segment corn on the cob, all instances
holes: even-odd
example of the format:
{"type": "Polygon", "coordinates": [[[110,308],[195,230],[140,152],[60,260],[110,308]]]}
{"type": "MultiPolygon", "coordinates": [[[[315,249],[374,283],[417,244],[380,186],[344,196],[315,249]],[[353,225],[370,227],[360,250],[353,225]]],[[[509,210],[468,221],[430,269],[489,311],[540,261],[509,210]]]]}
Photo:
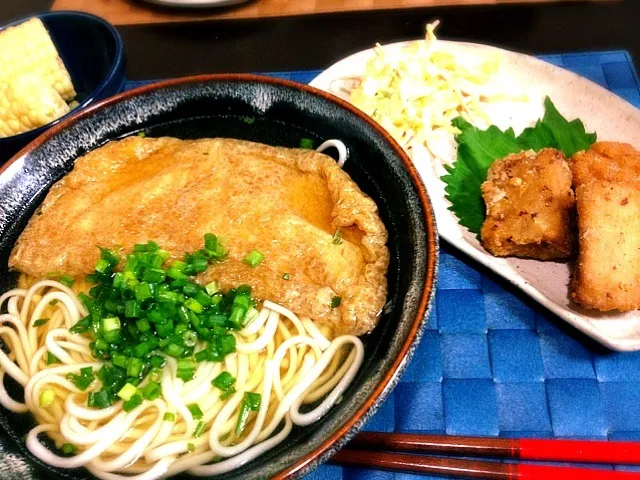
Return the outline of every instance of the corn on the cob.
{"type": "Polygon", "coordinates": [[[37,74],[26,73],[12,79],[9,83],[0,83],[0,137],[7,137],[22,133],[46,124],[66,114],[69,110],[69,106],[54,88],[46,83],[37,74]]]}
{"type": "Polygon", "coordinates": [[[71,79],[45,27],[40,19],[32,18],[27,21],[15,26],[0,31],[0,84],[8,84],[12,79],[23,73],[34,73],[38,75],[49,85],[54,88],[64,100],[71,101],[76,95],[71,79]]]}

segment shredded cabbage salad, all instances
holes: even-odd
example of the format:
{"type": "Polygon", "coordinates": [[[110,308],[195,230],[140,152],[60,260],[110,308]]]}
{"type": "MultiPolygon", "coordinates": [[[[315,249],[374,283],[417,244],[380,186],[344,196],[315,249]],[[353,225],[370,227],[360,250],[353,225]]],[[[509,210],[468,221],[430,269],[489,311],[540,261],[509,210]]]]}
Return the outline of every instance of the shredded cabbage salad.
{"type": "MultiPolygon", "coordinates": [[[[437,41],[434,31],[439,22],[427,24],[425,40],[413,42],[399,49],[387,49],[376,43],[374,57],[367,62],[365,71],[358,85],[350,92],[350,101],[382,125],[407,150],[423,145],[436,158],[443,149],[437,145],[444,140],[449,143],[459,131],[451,123],[453,119],[460,116],[475,126],[487,126],[491,124],[486,112],[486,104],[506,96],[487,88],[487,83],[497,75],[500,64],[500,53],[486,55],[474,61],[460,59],[453,53],[441,48],[442,43],[437,41]]],[[[453,159],[437,158],[447,164],[453,159]]]]}

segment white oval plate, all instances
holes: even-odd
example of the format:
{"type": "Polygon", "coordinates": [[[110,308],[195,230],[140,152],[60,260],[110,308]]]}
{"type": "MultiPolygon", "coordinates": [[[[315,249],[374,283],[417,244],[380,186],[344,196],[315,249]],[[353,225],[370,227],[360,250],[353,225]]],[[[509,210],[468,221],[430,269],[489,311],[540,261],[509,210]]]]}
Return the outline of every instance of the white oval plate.
{"type": "MultiPolygon", "coordinates": [[[[543,99],[548,95],[562,114],[568,119],[581,118],[588,131],[596,131],[600,140],[627,142],[640,148],[640,111],[627,102],[596,84],[573,73],[530,56],[481,45],[439,40],[441,47],[471,61],[496,52],[501,54],[501,68],[491,88],[497,88],[512,94],[525,93],[529,99],[525,102],[507,102],[493,106],[490,113],[493,123],[504,129],[510,126],[518,133],[523,129],[534,124],[544,114],[543,99]]],[[[444,184],[439,177],[445,173],[442,166],[431,163],[425,153],[413,151],[414,163],[426,186],[434,209],[439,233],[441,237],[463,252],[503,277],[535,300],[584,333],[612,349],[622,351],[640,350],[640,312],[616,313],[599,313],[582,309],[569,299],[570,264],[511,258],[496,258],[485,251],[474,234],[458,224],[457,217],[447,209],[451,205],[444,197],[444,184]]],[[[373,56],[373,50],[367,50],[350,56],[338,62],[318,76],[309,84],[348,100],[348,94],[339,88],[347,83],[341,79],[362,75],[367,60],[373,56]]],[[[385,46],[390,49],[400,48],[410,42],[403,42],[385,46]]],[[[454,141],[449,152],[451,162],[455,161],[454,141]]]]}

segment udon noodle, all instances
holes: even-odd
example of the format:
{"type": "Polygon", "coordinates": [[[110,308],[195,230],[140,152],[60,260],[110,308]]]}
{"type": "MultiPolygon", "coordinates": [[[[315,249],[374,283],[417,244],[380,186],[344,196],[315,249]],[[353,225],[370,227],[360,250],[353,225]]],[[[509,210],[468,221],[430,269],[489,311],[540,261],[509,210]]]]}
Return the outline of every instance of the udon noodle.
{"type": "Polygon", "coordinates": [[[269,301],[264,301],[254,321],[236,333],[236,352],[226,356],[223,362],[200,362],[194,379],[186,383],[176,376],[176,360],[168,357],[160,379],[162,395],[154,400],[148,400],[127,413],[122,409],[122,400],[102,410],[86,407],[88,393],[100,383],[98,379],[84,392],[66,377],[88,367],[98,370],[103,364],[92,356],[89,338],[68,330],[88,313],[73,290],[54,280],[44,280],[0,295],[0,307],[8,313],[0,314],[0,337],[8,349],[0,352],[0,404],[14,412],[31,412],[39,424],[27,434],[26,445],[35,456],[54,467],[68,468],[85,467],[98,478],[109,480],[124,479],[148,480],[185,472],[198,476],[220,474],[240,467],[283,441],[295,425],[304,426],[316,421],[338,402],[362,363],[364,348],[357,336],[344,335],[333,338],[332,331],[269,301]],[[263,399],[239,438],[234,429],[244,392],[259,392],[263,399]],[[223,400],[212,382],[224,370],[236,378],[236,393],[223,400]],[[39,436],[44,433],[59,447],[68,443],[76,447],[74,456],[62,456],[46,447],[39,436]],[[5,373],[24,389],[24,403],[11,397],[4,386],[5,373]],[[203,413],[204,430],[200,436],[193,437],[197,422],[187,405],[197,402],[203,413]],[[57,362],[48,364],[49,353],[56,357],[57,362]]]}

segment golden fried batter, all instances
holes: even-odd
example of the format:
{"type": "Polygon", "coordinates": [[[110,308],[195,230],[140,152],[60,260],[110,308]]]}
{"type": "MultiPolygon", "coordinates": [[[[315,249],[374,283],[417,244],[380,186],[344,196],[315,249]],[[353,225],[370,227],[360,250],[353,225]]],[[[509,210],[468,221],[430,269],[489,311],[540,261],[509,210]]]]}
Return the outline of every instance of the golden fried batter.
{"type": "Polygon", "coordinates": [[[571,173],[562,153],[553,149],[544,149],[538,155],[533,151],[522,152],[494,162],[489,170],[487,179],[481,187],[487,210],[487,215],[481,231],[481,239],[486,250],[497,256],[515,256],[545,260],[567,258],[573,253],[574,243],[572,228],[574,221],[574,195],[571,189],[571,173]]]}
{"type": "Polygon", "coordinates": [[[572,156],[569,162],[573,177],[573,186],[576,188],[593,180],[602,180],[614,182],[632,182],[640,184],[640,152],[628,144],[612,142],[597,142],[588,150],[579,152],[572,156]]]}
{"type": "Polygon", "coordinates": [[[122,246],[124,253],[130,252],[134,244],[155,240],[176,258],[202,247],[204,233],[211,232],[221,237],[230,251],[227,260],[212,267],[202,275],[201,281],[218,280],[224,288],[245,284],[253,285],[256,298],[273,300],[301,315],[332,325],[340,332],[364,334],[374,327],[387,295],[386,273],[390,256],[386,247],[387,232],[378,215],[376,206],[331,158],[310,150],[288,149],[229,139],[207,139],[184,141],[172,138],[130,138],[114,141],[78,159],[72,172],[52,187],[39,212],[30,221],[11,254],[9,266],[38,278],[56,270],[76,277],[91,272],[98,258],[98,247],[122,246]],[[256,269],[241,262],[254,248],[264,254],[265,259],[256,269]],[[343,243],[333,244],[333,235],[340,227],[343,243]],[[342,298],[340,308],[330,308],[334,295],[342,298]],[[284,272],[292,275],[290,280],[283,279],[284,272]]]}
{"type": "Polygon", "coordinates": [[[640,308],[640,191],[636,185],[596,180],[576,188],[579,236],[579,255],[573,282],[572,298],[583,306],[603,311],[614,310],[626,311],[640,308]]]}

